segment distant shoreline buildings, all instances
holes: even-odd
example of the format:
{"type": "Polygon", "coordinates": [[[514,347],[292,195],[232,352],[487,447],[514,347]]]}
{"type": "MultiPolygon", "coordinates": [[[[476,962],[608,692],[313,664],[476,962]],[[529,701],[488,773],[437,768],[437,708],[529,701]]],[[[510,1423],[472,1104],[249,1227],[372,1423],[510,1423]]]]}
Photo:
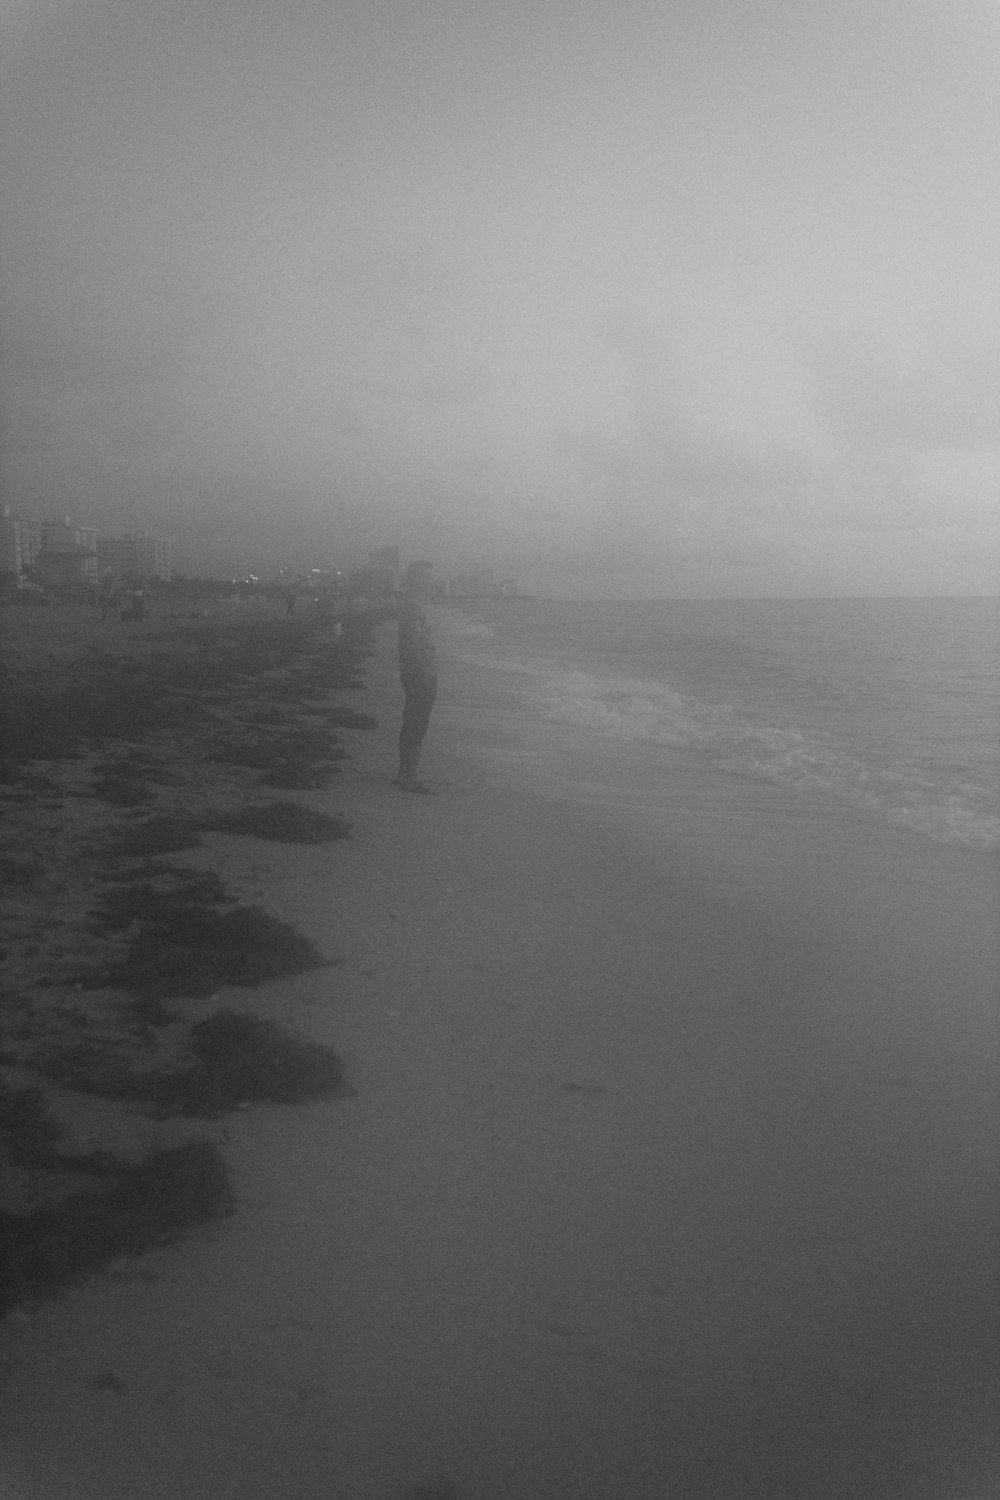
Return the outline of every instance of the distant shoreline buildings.
{"type": "MultiPolygon", "coordinates": [[[[399,546],[382,546],[370,552],[367,565],[353,568],[313,568],[307,574],[288,568],[280,568],[276,582],[281,587],[317,591],[325,588],[348,597],[387,600],[398,594],[403,585],[403,569],[399,546]]],[[[496,580],[493,568],[485,567],[468,574],[439,577],[432,572],[433,565],[428,562],[430,595],[434,598],[454,600],[523,599],[514,576],[496,580]]]]}
{"type": "Polygon", "coordinates": [[[496,581],[492,567],[478,570],[470,575],[457,575],[450,578],[446,590],[447,596],[451,598],[481,599],[486,598],[520,598],[517,580],[511,576],[496,581]]]}
{"type": "MultiPolygon", "coordinates": [[[[169,583],[175,576],[179,585],[184,577],[173,573],[171,543],[145,530],[113,536],[67,516],[39,521],[18,516],[5,504],[0,515],[0,586],[6,590],[45,589],[60,591],[97,590],[106,579],[169,583]]],[[[378,600],[392,598],[401,588],[403,571],[399,546],[382,546],[369,553],[367,565],[342,569],[329,565],[301,571],[285,567],[268,576],[249,575],[243,581],[257,587],[331,592],[378,600]]],[[[442,600],[521,598],[515,577],[496,578],[492,567],[482,567],[470,573],[431,578],[431,593],[442,600]]]]}
{"type": "Polygon", "coordinates": [[[98,588],[102,576],[110,574],[168,581],[172,575],[171,543],[144,531],[112,537],[69,517],[38,521],[17,516],[6,504],[0,516],[0,585],[20,589],[39,585],[52,588],[98,588]]]}

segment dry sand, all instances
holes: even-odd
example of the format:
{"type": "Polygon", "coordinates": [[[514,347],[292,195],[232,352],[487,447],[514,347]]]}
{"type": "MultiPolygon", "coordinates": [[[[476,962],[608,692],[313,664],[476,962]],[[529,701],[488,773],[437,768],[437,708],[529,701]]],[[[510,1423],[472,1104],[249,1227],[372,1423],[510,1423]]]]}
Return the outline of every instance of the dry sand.
{"type": "MultiPolygon", "coordinates": [[[[919,1294],[956,1276],[955,1248],[941,1214],[969,1215],[962,1184],[936,1183],[928,1222],[919,1209],[920,1142],[904,1160],[873,1161],[868,1075],[913,1064],[891,1023],[859,1025],[834,1086],[812,1064],[871,972],[833,960],[816,935],[801,936],[685,879],[670,858],[552,800],[499,786],[479,760],[446,754],[433,724],[424,764],[440,795],[404,796],[391,785],[399,698],[387,629],[359,705],[377,714],[378,732],[348,734],[353,762],[334,786],[305,798],[352,820],[352,840],[315,850],[214,837],[196,860],[342,957],[340,966],[275,983],[238,1001],[334,1045],[346,1060],[353,1095],[299,1108],[253,1107],[210,1126],[235,1174],[236,1216],[11,1318],[3,1327],[2,1494],[12,1500],[447,1500],[638,1500],[943,1495],[982,1500],[994,1455],[983,1450],[989,1354],[960,1284],[946,1297],[919,1294]],[[853,1175],[873,1198],[897,1195],[885,1214],[837,1231],[839,1203],[850,1222],[853,1175]],[[871,1268],[899,1249],[914,1243],[903,1306],[871,1268]],[[899,1349],[915,1335],[929,1358],[910,1384],[900,1384],[899,1349]],[[827,1128],[848,1144],[817,1179],[816,1133],[827,1128]],[[806,1012],[799,1001],[821,972],[829,1007],[806,1012]]],[[[989,1263],[989,1214],[965,1227],[960,1277],[989,1263]]]]}

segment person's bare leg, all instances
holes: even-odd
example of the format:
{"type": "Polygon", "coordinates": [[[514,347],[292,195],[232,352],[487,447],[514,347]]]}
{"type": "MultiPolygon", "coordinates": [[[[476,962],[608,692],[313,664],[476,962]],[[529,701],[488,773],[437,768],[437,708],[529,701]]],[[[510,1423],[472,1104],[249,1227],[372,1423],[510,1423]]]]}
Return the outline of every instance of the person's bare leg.
{"type": "Polygon", "coordinates": [[[400,768],[395,782],[404,792],[430,794],[432,789],[425,783],[419,780],[417,774],[420,750],[420,745],[415,746],[409,745],[400,757],[400,768]]]}

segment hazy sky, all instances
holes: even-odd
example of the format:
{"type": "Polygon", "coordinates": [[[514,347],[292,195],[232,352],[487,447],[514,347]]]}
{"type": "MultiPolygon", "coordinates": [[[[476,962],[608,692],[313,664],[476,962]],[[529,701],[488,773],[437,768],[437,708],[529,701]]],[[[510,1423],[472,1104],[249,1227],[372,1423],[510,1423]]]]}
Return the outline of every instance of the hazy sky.
{"type": "Polygon", "coordinates": [[[491,561],[539,592],[709,595],[982,592],[997,588],[1000,475],[1000,4],[990,0],[4,0],[3,240],[5,500],[28,514],[72,512],[116,531],[144,525],[172,538],[189,572],[356,556],[385,541],[450,567],[491,561]]]}

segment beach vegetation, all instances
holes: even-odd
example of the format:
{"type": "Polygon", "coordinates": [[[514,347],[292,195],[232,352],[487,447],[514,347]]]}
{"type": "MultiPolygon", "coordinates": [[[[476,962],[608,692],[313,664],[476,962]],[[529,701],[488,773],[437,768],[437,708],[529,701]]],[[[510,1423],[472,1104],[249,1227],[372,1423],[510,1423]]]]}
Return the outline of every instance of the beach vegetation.
{"type": "Polygon", "coordinates": [[[369,730],[377,728],[377,720],[374,714],[355,712],[346,708],[334,707],[324,711],[322,716],[326,722],[334,726],[359,730],[369,730]]]}
{"type": "Polygon", "coordinates": [[[255,837],[269,841],[311,844],[328,842],[349,837],[351,824],[339,816],[315,811],[289,799],[274,802],[250,805],[205,821],[202,826],[213,831],[255,837]]]}
{"type": "Polygon", "coordinates": [[[63,1132],[47,1107],[43,1091],[36,1087],[13,1089],[0,1080],[0,1158],[17,1167],[52,1166],[56,1143],[62,1138],[63,1132]]]}
{"type": "Polygon", "coordinates": [[[367,716],[328,706],[332,691],[356,687],[367,621],[321,644],[297,622],[199,619],[192,623],[154,621],[146,634],[109,633],[99,644],[62,642],[53,653],[16,659],[5,685],[0,737],[0,785],[28,836],[0,860],[0,884],[28,914],[5,933],[31,993],[3,994],[3,1061],[19,1084],[0,1084],[0,1156],[11,1188],[0,1213],[0,1305],[52,1291],[114,1260],[165,1243],[232,1206],[228,1176],[216,1148],[200,1142],[137,1160],[139,1115],[211,1118],[251,1101],[301,1102],[344,1090],[344,1067],[334,1051],[271,1022],[232,1009],[205,1016],[205,1000],[226,985],[247,989],[333,963],[306,935],[259,907],[238,905],[216,873],[174,865],[172,856],[202,844],[206,830],[312,845],[349,836],[347,822],[288,799],[246,805],[247,777],[225,768],[247,766],[266,784],[289,791],[314,789],[335,774],[347,753],[337,729],[370,727],[367,716]],[[73,1149],[73,1138],[91,1118],[80,1094],[109,1102],[117,1152],[73,1149]],[[58,843],[44,825],[32,843],[34,809],[50,820],[74,809],[81,781],[95,801],[58,843]],[[88,759],[68,774],[51,762],[88,759]],[[54,911],[48,894],[57,883],[64,896],[54,911]],[[20,1086],[25,1072],[42,1086],[20,1086]]]}
{"type": "MultiPolygon", "coordinates": [[[[142,1001],[206,997],[225,984],[256,988],[270,980],[326,966],[328,961],[310,939],[258,906],[240,906],[226,913],[198,905],[180,892],[138,892],[132,895],[143,911],[142,917],[128,918],[131,924],[125,952],[107,965],[96,967],[75,977],[84,988],[117,988],[142,1001]]],[[[126,911],[105,905],[102,921],[126,923],[126,911]]],[[[122,887],[124,908],[128,906],[129,887],[122,887]]]]}
{"type": "Polygon", "coordinates": [[[124,931],[134,922],[163,920],[170,910],[180,913],[187,908],[199,905],[219,905],[232,902],[219,876],[213,871],[199,871],[166,865],[154,868],[153,878],[168,877],[172,888],[166,890],[153,884],[152,879],[111,886],[103,896],[91,929],[97,932],[124,931]]]}
{"type": "Polygon", "coordinates": [[[117,1162],[105,1166],[105,1180],[95,1189],[81,1189],[56,1202],[23,1214],[0,1213],[0,1315],[25,1298],[48,1296],[85,1277],[101,1271],[120,1256],[133,1256],[176,1241],[190,1231],[233,1209],[233,1194],[228,1171],[218,1147],[208,1141],[196,1141],[155,1151],[135,1166],[117,1162]]]}
{"type": "Polygon", "coordinates": [[[126,763],[111,761],[96,767],[93,783],[94,794],[102,800],[118,806],[140,806],[155,800],[155,792],[137,767],[126,763]]]}
{"type": "Polygon", "coordinates": [[[211,762],[240,765],[267,771],[276,769],[285,761],[296,759],[318,759],[337,760],[346,758],[346,753],[339,738],[326,730],[303,727],[255,740],[225,736],[217,737],[208,758],[211,762]]]}
{"type": "Polygon", "coordinates": [[[142,1096],[168,1114],[213,1118],[248,1103],[263,1102],[287,1104],[303,1103],[344,1091],[344,1069],[340,1057],[328,1046],[300,1037],[269,1019],[225,1009],[191,1027],[185,1060],[182,1067],[138,1076],[135,1083],[142,1096]]]}
{"type": "Polygon", "coordinates": [[[262,784],[281,790],[310,790],[322,787],[339,771],[338,767],[327,762],[298,759],[282,760],[263,774],[261,778],[262,784]]]}
{"type": "Polygon", "coordinates": [[[80,1093],[150,1105],[162,1117],[215,1118],[250,1103],[300,1104],[345,1091],[345,1071],[339,1055],[326,1045],[302,1037],[271,1020],[227,1008],[189,1026],[183,1043],[164,1066],[140,1067],[126,1065],[114,1049],[86,1041],[51,1049],[37,1058],[36,1064],[44,1075],[80,1093]]]}
{"type": "Polygon", "coordinates": [[[188,818],[161,814],[115,833],[108,842],[107,851],[110,857],[138,858],[148,857],[187,850],[198,846],[201,841],[194,822],[188,818]]]}
{"type": "Polygon", "coordinates": [[[34,885],[45,876],[45,867],[36,860],[16,858],[12,856],[0,855],[0,885],[12,887],[29,887],[34,885]]]}

